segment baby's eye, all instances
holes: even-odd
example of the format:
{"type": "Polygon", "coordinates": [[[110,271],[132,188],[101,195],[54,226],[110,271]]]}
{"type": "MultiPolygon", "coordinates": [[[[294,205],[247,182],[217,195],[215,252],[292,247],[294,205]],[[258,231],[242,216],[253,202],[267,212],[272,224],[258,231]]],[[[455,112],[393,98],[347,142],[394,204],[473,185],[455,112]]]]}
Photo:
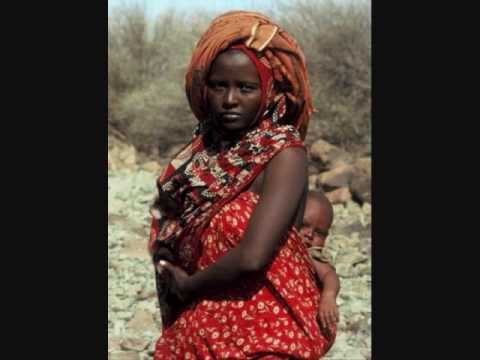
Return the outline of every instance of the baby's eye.
{"type": "Polygon", "coordinates": [[[226,84],[222,82],[215,81],[212,81],[208,82],[208,87],[212,89],[217,90],[222,89],[226,87],[226,84]]]}
{"type": "Polygon", "coordinates": [[[321,237],[327,237],[329,233],[330,232],[320,229],[316,229],[315,228],[314,233],[317,235],[321,237]]]}

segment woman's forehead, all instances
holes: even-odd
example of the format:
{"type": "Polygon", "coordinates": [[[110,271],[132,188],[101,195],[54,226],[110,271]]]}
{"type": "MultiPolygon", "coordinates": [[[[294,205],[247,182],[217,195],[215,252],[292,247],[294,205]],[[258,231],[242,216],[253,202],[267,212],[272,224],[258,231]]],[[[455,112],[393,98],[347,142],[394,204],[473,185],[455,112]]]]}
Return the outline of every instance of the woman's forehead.
{"type": "Polygon", "coordinates": [[[255,66],[248,56],[240,50],[231,49],[218,55],[212,64],[210,71],[210,77],[215,76],[219,76],[230,75],[232,76],[237,75],[248,76],[250,81],[259,81],[259,77],[255,66]]]}

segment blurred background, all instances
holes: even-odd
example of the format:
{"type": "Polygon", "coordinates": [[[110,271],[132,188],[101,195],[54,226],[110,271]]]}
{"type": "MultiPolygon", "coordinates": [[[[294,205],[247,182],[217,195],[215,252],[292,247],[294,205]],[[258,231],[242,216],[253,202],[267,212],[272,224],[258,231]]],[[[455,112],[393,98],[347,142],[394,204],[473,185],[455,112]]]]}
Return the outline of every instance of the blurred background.
{"type": "Polygon", "coordinates": [[[151,359],[154,343],[160,334],[161,321],[154,291],[153,270],[146,251],[149,221],[148,208],[155,194],[155,180],[168,160],[191,136],[196,123],[187,102],[184,90],[184,75],[196,42],[214,17],[229,10],[254,10],[268,15],[295,37],[305,53],[315,112],[312,116],[306,140],[309,157],[309,189],[323,189],[334,205],[335,218],[327,246],[333,257],[342,283],[342,288],[338,299],[341,315],[337,340],[325,359],[361,360],[370,359],[371,325],[371,17],[371,0],[292,0],[288,1],[246,0],[215,1],[195,0],[108,0],[108,296],[108,345],[109,359],[151,359]]]}

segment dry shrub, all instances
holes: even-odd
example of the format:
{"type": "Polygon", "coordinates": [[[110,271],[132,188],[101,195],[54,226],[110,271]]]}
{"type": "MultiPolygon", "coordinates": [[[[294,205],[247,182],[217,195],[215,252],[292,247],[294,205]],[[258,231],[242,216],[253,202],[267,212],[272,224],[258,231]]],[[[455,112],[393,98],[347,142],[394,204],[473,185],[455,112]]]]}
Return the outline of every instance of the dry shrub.
{"type": "Polygon", "coordinates": [[[160,15],[155,22],[148,22],[144,8],[137,4],[117,8],[109,19],[108,34],[108,119],[109,125],[125,135],[138,150],[156,157],[172,145],[185,142],[191,135],[195,123],[184,93],[184,75],[193,47],[199,36],[198,29],[207,25],[205,17],[196,17],[186,20],[186,17],[171,10],[160,15]]]}
{"type": "Polygon", "coordinates": [[[361,0],[346,2],[296,0],[292,3],[279,5],[279,21],[298,41],[305,53],[314,105],[318,111],[312,116],[307,142],[321,138],[350,150],[361,148],[370,149],[371,131],[371,2],[361,0]]]}

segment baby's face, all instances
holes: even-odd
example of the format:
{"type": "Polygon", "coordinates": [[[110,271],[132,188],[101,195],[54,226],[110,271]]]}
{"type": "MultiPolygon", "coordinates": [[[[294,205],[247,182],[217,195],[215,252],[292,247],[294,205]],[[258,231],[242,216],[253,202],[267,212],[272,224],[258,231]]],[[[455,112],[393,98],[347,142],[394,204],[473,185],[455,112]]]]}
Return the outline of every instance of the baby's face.
{"type": "Polygon", "coordinates": [[[329,230],[330,222],[330,218],[326,212],[326,209],[315,201],[307,201],[302,226],[300,230],[307,247],[316,246],[324,246],[329,230]]]}

